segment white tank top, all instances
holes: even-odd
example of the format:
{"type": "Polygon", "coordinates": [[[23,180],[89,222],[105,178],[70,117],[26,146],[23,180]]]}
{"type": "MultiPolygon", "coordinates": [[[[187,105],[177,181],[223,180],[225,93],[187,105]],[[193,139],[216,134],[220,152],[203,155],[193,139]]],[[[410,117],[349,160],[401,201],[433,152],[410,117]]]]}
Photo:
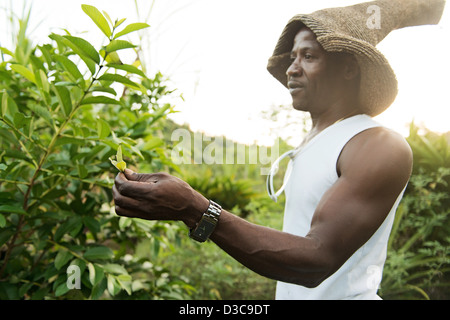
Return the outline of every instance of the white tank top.
{"type": "MultiPolygon", "coordinates": [[[[312,218],[318,204],[323,195],[338,179],[336,168],[340,153],[349,140],[359,133],[370,128],[380,126],[377,122],[367,115],[358,115],[343,120],[326,128],[305,145],[293,160],[289,164],[292,170],[285,189],[286,201],[283,231],[289,233],[303,237],[309,232],[312,218]]],[[[302,286],[281,282],[277,282],[276,299],[280,300],[299,299],[310,299],[314,300],[325,299],[380,299],[377,292],[381,279],[383,267],[386,259],[387,245],[397,207],[403,195],[404,189],[400,194],[384,222],[368,241],[351,256],[337,271],[315,288],[307,288],[302,286]]]]}

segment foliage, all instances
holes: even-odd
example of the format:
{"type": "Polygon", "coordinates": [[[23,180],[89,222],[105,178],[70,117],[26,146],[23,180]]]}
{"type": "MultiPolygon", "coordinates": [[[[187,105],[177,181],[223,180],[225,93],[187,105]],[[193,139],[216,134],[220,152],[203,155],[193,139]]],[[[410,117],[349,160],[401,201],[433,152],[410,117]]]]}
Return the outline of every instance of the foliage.
{"type": "Polygon", "coordinates": [[[196,190],[209,199],[213,199],[223,207],[228,208],[234,213],[239,213],[243,218],[247,217],[250,212],[246,207],[257,194],[254,188],[254,181],[247,179],[237,179],[234,173],[230,172],[227,174],[218,174],[207,168],[207,169],[197,173],[196,175],[192,174],[185,176],[186,181],[196,190]]]}
{"type": "Polygon", "coordinates": [[[385,268],[381,291],[384,298],[401,299],[449,299],[448,293],[450,285],[450,225],[449,221],[450,213],[450,146],[445,135],[437,135],[428,131],[423,134],[419,134],[419,129],[412,123],[408,140],[413,150],[414,156],[414,167],[412,176],[402,201],[398,209],[390,239],[388,251],[388,257],[385,268]]]}
{"type": "Polygon", "coordinates": [[[139,259],[134,255],[139,238],[145,237],[151,240],[156,254],[163,243],[169,242],[170,226],[163,223],[118,218],[114,213],[111,194],[112,178],[117,172],[108,159],[122,145],[124,158],[133,166],[133,157],[146,164],[146,169],[159,170],[172,165],[161,139],[157,137],[158,122],[173,110],[173,106],[162,102],[162,98],[171,94],[161,73],[149,78],[141,69],[139,59],[128,65],[120,61],[119,50],[137,50],[136,46],[122,37],[149,26],[142,23],[133,23],[123,27],[124,19],[113,21],[106,12],[102,13],[93,6],[83,5],[83,10],[107,38],[107,45],[97,49],[85,39],[67,32],[63,35],[50,34],[51,43],[35,46],[26,38],[27,18],[21,21],[15,50],[1,48],[3,60],[0,69],[0,299],[42,299],[85,298],[96,299],[110,297],[180,298],[192,290],[186,283],[145,259],[139,259]],[[71,274],[69,266],[77,266],[81,280],[81,290],[71,290],[68,279],[71,274]]]}

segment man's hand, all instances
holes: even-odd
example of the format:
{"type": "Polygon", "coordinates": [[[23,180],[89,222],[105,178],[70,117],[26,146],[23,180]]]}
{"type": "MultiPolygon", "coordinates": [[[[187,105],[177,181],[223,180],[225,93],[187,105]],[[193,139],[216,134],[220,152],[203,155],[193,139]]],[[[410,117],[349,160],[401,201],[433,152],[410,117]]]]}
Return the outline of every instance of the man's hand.
{"type": "Polygon", "coordinates": [[[123,173],[119,173],[116,177],[113,192],[116,213],[121,216],[145,219],[148,220],[177,220],[182,221],[189,227],[194,227],[208,207],[209,201],[204,197],[193,189],[185,182],[177,178],[166,173],[144,174],[135,173],[131,170],[127,169],[123,173]]]}

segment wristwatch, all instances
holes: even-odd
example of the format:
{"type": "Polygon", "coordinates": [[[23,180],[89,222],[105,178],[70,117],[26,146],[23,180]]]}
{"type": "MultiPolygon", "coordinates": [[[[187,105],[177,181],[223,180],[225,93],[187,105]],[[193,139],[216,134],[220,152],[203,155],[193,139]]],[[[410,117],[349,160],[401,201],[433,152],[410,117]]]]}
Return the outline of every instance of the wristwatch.
{"type": "Polygon", "coordinates": [[[210,236],[214,230],[218,222],[222,209],[220,205],[209,199],[209,206],[207,210],[203,215],[201,219],[195,228],[190,229],[189,237],[199,242],[205,242],[210,236]]]}

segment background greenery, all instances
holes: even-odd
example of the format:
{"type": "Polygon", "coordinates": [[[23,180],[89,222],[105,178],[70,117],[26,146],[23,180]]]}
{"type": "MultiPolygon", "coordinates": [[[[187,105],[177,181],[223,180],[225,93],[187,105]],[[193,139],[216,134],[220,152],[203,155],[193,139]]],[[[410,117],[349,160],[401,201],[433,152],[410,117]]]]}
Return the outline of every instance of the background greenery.
{"type": "MultiPolygon", "coordinates": [[[[148,75],[139,57],[140,47],[128,41],[126,35],[139,32],[149,26],[141,23],[125,24],[124,20],[113,20],[107,14],[89,6],[83,6],[82,10],[92,18],[92,27],[105,36],[105,44],[90,44],[79,35],[65,34],[50,34],[48,44],[35,46],[27,36],[29,13],[19,20],[13,48],[1,48],[0,89],[0,299],[274,299],[275,282],[255,274],[242,266],[209,242],[200,245],[188,239],[186,226],[177,223],[153,222],[118,217],[114,214],[111,188],[116,171],[107,160],[122,145],[125,157],[129,165],[142,172],[168,171],[188,181],[194,188],[250,221],[281,230],[284,198],[274,204],[265,194],[265,177],[260,174],[261,165],[215,164],[173,164],[171,157],[172,149],[176,147],[171,139],[172,132],[177,128],[189,129],[171,122],[166,116],[175,110],[172,103],[179,95],[162,74],[148,75]],[[68,290],[67,282],[69,265],[78,265],[81,271],[81,289],[68,290]]],[[[448,135],[439,135],[411,124],[408,140],[414,152],[414,172],[398,211],[389,244],[388,257],[379,293],[386,299],[449,299],[449,269],[450,151],[448,135]]],[[[280,153],[291,147],[286,142],[280,141],[280,153]]],[[[243,146],[247,153],[251,146],[243,146]]]]}

